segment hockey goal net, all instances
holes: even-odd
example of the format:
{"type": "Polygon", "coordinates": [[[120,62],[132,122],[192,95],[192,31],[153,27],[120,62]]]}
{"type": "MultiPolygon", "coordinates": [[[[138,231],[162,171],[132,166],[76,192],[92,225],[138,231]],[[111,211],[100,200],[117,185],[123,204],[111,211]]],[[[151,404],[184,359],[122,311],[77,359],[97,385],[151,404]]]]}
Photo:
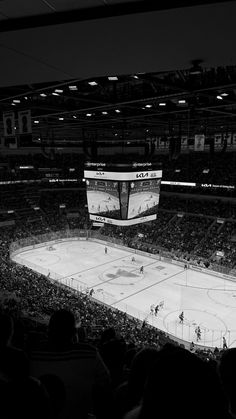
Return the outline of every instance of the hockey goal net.
{"type": "Polygon", "coordinates": [[[51,246],[47,246],[46,250],[51,251],[52,251],[56,250],[54,246],[50,245],[51,246]]]}

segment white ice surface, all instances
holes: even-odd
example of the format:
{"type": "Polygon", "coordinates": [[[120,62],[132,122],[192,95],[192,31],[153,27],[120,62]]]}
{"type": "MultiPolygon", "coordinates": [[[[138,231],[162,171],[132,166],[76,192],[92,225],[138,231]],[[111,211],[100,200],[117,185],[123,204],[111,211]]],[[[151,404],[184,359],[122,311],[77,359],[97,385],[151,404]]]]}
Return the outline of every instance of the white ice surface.
{"type": "Polygon", "coordinates": [[[159,203],[159,194],[152,192],[154,193],[146,192],[140,192],[138,193],[130,194],[129,201],[129,203],[128,218],[132,218],[145,211],[146,211],[159,203]]]}
{"type": "Polygon", "coordinates": [[[120,209],[120,206],[118,197],[116,197],[108,193],[96,191],[88,191],[87,194],[88,206],[90,214],[91,213],[98,213],[106,211],[111,211],[120,209]]]}
{"type": "Polygon", "coordinates": [[[133,255],[126,248],[122,249],[107,246],[108,254],[104,253],[104,245],[98,242],[77,240],[58,243],[54,245],[55,251],[46,251],[46,246],[22,252],[14,257],[15,261],[30,267],[39,272],[46,274],[50,271],[51,277],[56,278],[62,283],[79,290],[87,288],[95,291],[94,298],[118,308],[142,320],[146,319],[149,323],[181,339],[197,343],[195,329],[198,324],[202,332],[200,344],[208,346],[215,346],[222,347],[222,339],[224,335],[229,347],[236,347],[236,283],[207,274],[190,270],[185,271],[179,266],[152,259],[148,256],[135,255],[135,262],[131,261],[133,255]],[[150,315],[150,305],[157,304],[164,299],[164,308],[159,311],[158,316],[150,315]],[[178,317],[181,311],[184,311],[184,325],[179,324],[178,317]],[[139,274],[139,268],[144,265],[144,274],[139,274]]]}

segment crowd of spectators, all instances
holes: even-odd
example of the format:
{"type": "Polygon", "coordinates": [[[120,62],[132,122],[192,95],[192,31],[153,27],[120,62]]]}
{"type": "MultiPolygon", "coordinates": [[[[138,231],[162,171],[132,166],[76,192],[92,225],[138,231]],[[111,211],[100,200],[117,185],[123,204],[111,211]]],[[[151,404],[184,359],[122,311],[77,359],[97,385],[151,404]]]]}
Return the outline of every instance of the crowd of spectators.
{"type": "MultiPolygon", "coordinates": [[[[124,315],[95,307],[93,302],[85,297],[76,300],[82,304],[74,310],[73,299],[69,309],[66,307],[55,309],[49,317],[46,325],[32,334],[25,333],[27,339],[23,340],[24,345],[19,341],[20,318],[16,319],[10,312],[0,311],[0,362],[1,414],[4,419],[13,419],[17,415],[24,418],[81,419],[129,419],[133,418],[142,419],[160,417],[172,419],[174,415],[187,419],[191,415],[194,419],[200,416],[205,419],[233,419],[235,415],[235,396],[234,377],[236,361],[235,349],[228,349],[221,351],[219,357],[204,358],[170,342],[154,341],[148,337],[153,333],[131,321],[124,315]],[[106,327],[109,318],[113,322],[98,334],[96,339],[90,340],[83,325],[83,303],[88,317],[91,309],[96,309],[96,316],[103,315],[106,327]],[[128,341],[126,333],[128,327],[132,335],[147,336],[136,343],[128,341]],[[116,329],[113,324],[124,325],[116,329]]],[[[65,291],[63,298],[59,291],[56,301],[68,297],[65,291]]],[[[24,324],[20,331],[24,333],[26,328],[24,324]]]]}
{"type": "MultiPolygon", "coordinates": [[[[93,228],[88,220],[84,188],[43,189],[30,200],[23,188],[14,187],[14,193],[2,190],[1,210],[15,209],[14,217],[8,213],[2,221],[14,220],[14,224],[1,226],[0,249],[0,382],[2,398],[2,417],[12,419],[17,415],[37,418],[86,419],[90,418],[139,419],[160,417],[171,418],[175,415],[183,418],[194,417],[230,419],[236,417],[234,374],[236,370],[236,349],[218,350],[204,350],[191,347],[191,352],[175,342],[163,332],[120,311],[96,302],[92,297],[74,291],[22,266],[13,263],[9,257],[9,246],[12,241],[59,230],[72,228],[93,228]],[[35,219],[25,217],[20,211],[22,205],[30,208],[31,203],[40,207],[35,213],[35,219]],[[33,402],[33,410],[28,401],[30,397],[33,402]],[[194,408],[199,399],[199,408],[194,408]]],[[[236,238],[235,205],[230,202],[221,200],[201,200],[163,194],[160,201],[160,208],[157,220],[150,223],[122,228],[107,225],[101,229],[101,234],[121,240],[123,244],[153,253],[166,251],[175,257],[183,257],[197,263],[208,261],[208,267],[213,267],[217,264],[230,269],[236,267],[236,238]],[[223,252],[225,256],[218,258],[217,251],[223,252]]]]}
{"type": "MultiPolygon", "coordinates": [[[[199,153],[193,152],[179,155],[177,159],[171,160],[168,153],[156,155],[153,159],[157,162],[162,164],[163,174],[163,180],[178,181],[185,181],[203,184],[234,185],[236,180],[234,168],[236,164],[236,153],[231,151],[226,153],[217,152],[213,155],[206,153],[199,153]]],[[[53,149],[48,153],[40,151],[38,153],[23,155],[13,154],[0,157],[0,180],[33,179],[39,179],[43,177],[44,169],[52,169],[62,177],[69,176],[83,179],[83,174],[85,158],[82,153],[66,153],[56,149],[56,153],[53,149]],[[25,166],[32,166],[32,169],[28,168],[24,169],[25,166]]],[[[133,158],[129,155],[122,155],[122,161],[130,162],[133,158]]],[[[98,160],[108,161],[106,157],[98,160]]],[[[110,156],[109,162],[112,160],[110,156]]]]}
{"type": "MultiPolygon", "coordinates": [[[[236,266],[235,253],[235,224],[236,208],[234,200],[220,199],[198,199],[189,195],[165,193],[161,193],[157,220],[150,223],[140,224],[131,228],[118,228],[106,226],[100,233],[121,239],[128,245],[147,251],[155,253],[158,249],[168,251],[178,255],[185,254],[189,258],[198,258],[200,262],[214,263],[232,269],[236,266]],[[222,259],[217,257],[216,252],[223,252],[222,259]]],[[[58,228],[86,228],[91,226],[88,217],[85,189],[80,187],[43,188],[30,187],[10,186],[0,191],[0,213],[1,221],[14,220],[15,224],[20,220],[26,220],[37,227],[38,222],[42,224],[49,230],[52,223],[57,223],[58,228]],[[9,215],[9,211],[15,211],[9,215]]]]}

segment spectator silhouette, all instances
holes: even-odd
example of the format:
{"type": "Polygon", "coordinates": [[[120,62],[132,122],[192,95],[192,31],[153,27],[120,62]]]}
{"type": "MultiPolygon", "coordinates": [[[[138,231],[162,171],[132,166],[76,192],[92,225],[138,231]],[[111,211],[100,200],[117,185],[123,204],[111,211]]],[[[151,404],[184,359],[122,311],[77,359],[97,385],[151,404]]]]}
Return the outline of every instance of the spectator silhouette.
{"type": "Polygon", "coordinates": [[[77,342],[77,338],[75,324],[75,318],[72,312],[63,309],[56,312],[50,317],[49,326],[48,344],[43,351],[32,351],[30,355],[30,370],[32,375],[36,377],[50,374],[55,375],[64,383],[66,395],[65,405],[61,414],[62,418],[70,419],[75,418],[83,419],[87,418],[89,413],[94,413],[98,419],[103,419],[109,417],[110,410],[109,405],[111,398],[110,381],[109,374],[97,351],[93,346],[83,343],[77,342]]]}
{"type": "Polygon", "coordinates": [[[158,350],[151,347],[147,347],[142,349],[135,355],[131,364],[131,367],[127,382],[121,384],[117,389],[115,393],[115,405],[117,414],[117,418],[122,418],[125,413],[139,404],[143,395],[144,387],[146,383],[147,378],[158,356],[158,350]]]}
{"type": "Polygon", "coordinates": [[[124,419],[136,419],[159,418],[172,419],[176,417],[196,419],[207,419],[211,418],[216,419],[224,419],[229,418],[228,411],[228,407],[219,377],[214,369],[205,361],[184,349],[169,345],[165,348],[159,351],[158,359],[153,366],[145,387],[142,401],[140,407],[135,408],[126,415],[124,419]]]}
{"type": "Polygon", "coordinates": [[[123,370],[124,360],[126,352],[126,343],[123,338],[116,338],[108,341],[103,344],[100,349],[100,353],[105,364],[110,372],[112,383],[113,388],[117,387],[121,383],[123,379],[123,370]]]}

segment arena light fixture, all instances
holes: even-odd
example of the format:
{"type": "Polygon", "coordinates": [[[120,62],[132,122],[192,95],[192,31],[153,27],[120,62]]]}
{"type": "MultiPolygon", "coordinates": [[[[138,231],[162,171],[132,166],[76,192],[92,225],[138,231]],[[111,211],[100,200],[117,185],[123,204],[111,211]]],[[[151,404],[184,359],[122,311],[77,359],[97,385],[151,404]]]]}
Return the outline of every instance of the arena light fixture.
{"type": "Polygon", "coordinates": [[[16,104],[15,103],[11,103],[11,105],[16,106],[16,104]]]}
{"type": "Polygon", "coordinates": [[[63,90],[61,89],[55,89],[55,92],[58,93],[63,93],[63,90]]]}
{"type": "Polygon", "coordinates": [[[71,85],[67,87],[69,87],[69,90],[74,91],[78,90],[77,86],[75,85],[71,85]]]}
{"type": "Polygon", "coordinates": [[[75,115],[72,116],[74,117],[72,118],[77,119],[77,116],[75,115]]]}
{"type": "Polygon", "coordinates": [[[64,117],[59,117],[58,119],[62,121],[63,119],[64,121],[64,117]]]}
{"type": "Polygon", "coordinates": [[[151,108],[153,106],[150,104],[145,105],[146,108],[151,108]]]}
{"type": "Polygon", "coordinates": [[[136,75],[133,75],[134,80],[135,79],[139,79],[140,78],[136,75]]]}
{"type": "Polygon", "coordinates": [[[115,109],[116,114],[117,113],[118,113],[122,112],[118,109],[115,109]]]}
{"type": "Polygon", "coordinates": [[[22,102],[18,99],[13,99],[13,102],[15,103],[19,103],[22,102]]]}
{"type": "Polygon", "coordinates": [[[216,98],[219,100],[223,100],[223,97],[221,95],[217,95],[216,98]]]}
{"type": "Polygon", "coordinates": [[[86,115],[87,117],[91,117],[93,115],[91,113],[87,113],[86,115]]]}
{"type": "Polygon", "coordinates": [[[44,93],[40,93],[40,94],[41,97],[45,97],[48,96],[44,93]]]}
{"type": "Polygon", "coordinates": [[[39,123],[39,120],[34,120],[34,123],[37,124],[39,123]]]}
{"type": "Polygon", "coordinates": [[[116,76],[110,76],[109,75],[108,80],[113,81],[117,81],[118,79],[118,77],[116,76]]]}
{"type": "Polygon", "coordinates": [[[107,115],[109,113],[106,111],[102,111],[103,116],[104,115],[107,115]]]}
{"type": "Polygon", "coordinates": [[[220,94],[222,95],[221,96],[225,97],[229,95],[228,93],[224,92],[220,94]]]}
{"type": "Polygon", "coordinates": [[[159,106],[166,106],[166,103],[165,102],[161,102],[160,101],[159,106]]]}
{"type": "Polygon", "coordinates": [[[60,96],[59,95],[57,92],[53,92],[52,95],[56,96],[60,96]]]}
{"type": "Polygon", "coordinates": [[[186,104],[186,100],[185,99],[181,99],[177,101],[179,102],[177,103],[182,104],[186,104]]]}
{"type": "Polygon", "coordinates": [[[90,81],[92,82],[88,82],[88,84],[91,86],[95,86],[99,84],[95,81],[90,81]]]}
{"type": "Polygon", "coordinates": [[[28,97],[26,96],[23,98],[26,100],[28,100],[28,97]]]}

